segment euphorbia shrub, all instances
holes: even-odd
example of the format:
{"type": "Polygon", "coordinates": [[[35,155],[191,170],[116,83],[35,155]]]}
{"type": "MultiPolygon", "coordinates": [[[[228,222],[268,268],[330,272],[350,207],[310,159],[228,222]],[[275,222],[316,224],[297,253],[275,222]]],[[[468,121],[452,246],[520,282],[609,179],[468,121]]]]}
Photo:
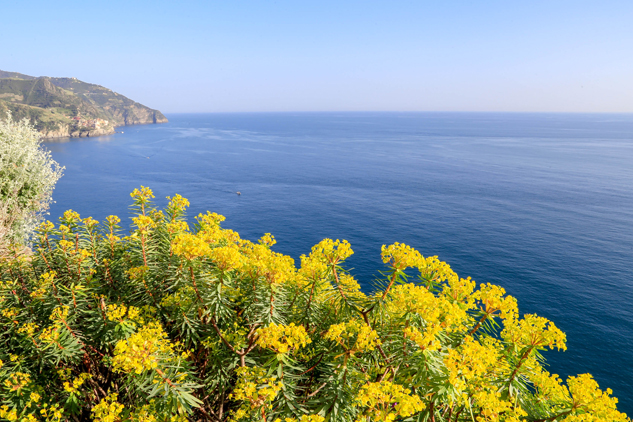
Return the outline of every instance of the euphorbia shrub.
{"type": "Polygon", "coordinates": [[[535,315],[520,316],[515,299],[496,286],[458,277],[447,264],[399,243],[383,247],[384,276],[371,293],[364,292],[342,265],[353,252],[348,242],[327,239],[314,246],[297,268],[291,258],[272,251],[274,238],[267,234],[255,244],[222,227],[223,216],[211,213],[199,215],[191,229],[184,216],[188,201],[177,194],[163,212],[154,208],[149,188],[133,191],[135,213],[131,235],[123,237],[117,216],[109,216],[103,224],[68,210],[57,225],[43,223],[32,255],[7,256],[1,263],[0,346],[0,416],[3,420],[194,421],[455,421],[625,421],[629,418],[616,410],[616,401],[587,374],[571,377],[565,383],[544,369],[542,352],[547,349],[565,349],[565,335],[551,322],[535,315]]]}

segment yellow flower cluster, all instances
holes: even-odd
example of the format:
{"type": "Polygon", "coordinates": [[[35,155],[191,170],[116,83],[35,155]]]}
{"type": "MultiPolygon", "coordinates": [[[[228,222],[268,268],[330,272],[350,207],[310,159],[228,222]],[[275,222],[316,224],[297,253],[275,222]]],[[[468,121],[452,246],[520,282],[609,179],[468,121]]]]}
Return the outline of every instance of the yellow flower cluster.
{"type": "Polygon", "coordinates": [[[133,306],[128,307],[122,304],[108,304],[106,313],[109,321],[123,322],[126,318],[132,321],[138,320],[140,315],[140,310],[133,306]]]}
{"type": "Polygon", "coordinates": [[[418,412],[422,411],[425,407],[421,399],[416,395],[411,395],[411,391],[398,384],[387,381],[371,383],[362,386],[356,398],[357,402],[366,409],[362,416],[357,420],[362,421],[364,416],[369,416],[371,420],[380,421],[391,422],[399,418],[406,418],[418,412]]]}
{"type": "Polygon", "coordinates": [[[20,391],[31,383],[31,378],[30,374],[21,372],[14,372],[10,373],[4,381],[4,384],[7,389],[20,393],[20,391]]]}
{"type": "Polygon", "coordinates": [[[11,422],[19,420],[18,419],[17,409],[11,409],[10,411],[8,405],[4,405],[0,407],[0,418],[5,419],[11,422]]]}
{"type": "Polygon", "coordinates": [[[69,307],[64,305],[65,306],[58,306],[54,308],[49,317],[49,318],[55,325],[59,325],[65,322],[67,319],[69,311],[69,307]]]}
{"type": "Polygon", "coordinates": [[[55,226],[53,223],[47,220],[47,221],[41,223],[38,228],[38,231],[45,233],[47,233],[53,230],[55,226]]]}
{"type": "Polygon", "coordinates": [[[21,326],[18,330],[19,333],[24,334],[28,337],[32,337],[35,332],[39,327],[37,324],[31,322],[25,324],[21,326]]]}
{"type": "Polygon", "coordinates": [[[210,251],[209,245],[201,238],[191,233],[179,233],[174,239],[172,243],[172,249],[175,254],[183,257],[188,260],[192,260],[207,255],[210,251]]]}
{"type": "Polygon", "coordinates": [[[499,359],[499,353],[493,344],[481,344],[469,335],[458,349],[449,349],[448,355],[444,358],[444,363],[449,373],[449,382],[459,393],[469,387],[473,387],[481,383],[485,383],[485,379],[497,368],[499,359]]]}
{"type": "Polygon", "coordinates": [[[389,265],[396,270],[403,270],[410,267],[415,267],[422,266],[425,261],[422,255],[418,251],[407,245],[396,242],[390,246],[383,245],[381,249],[381,256],[384,263],[389,265]]]}
{"type": "Polygon", "coordinates": [[[230,244],[226,246],[220,246],[209,250],[209,256],[221,270],[226,271],[241,269],[244,264],[244,257],[241,253],[238,245],[234,244],[230,244]]]}
{"type": "Polygon", "coordinates": [[[274,422],[324,422],[325,418],[321,416],[317,415],[304,415],[299,418],[300,419],[292,418],[284,418],[283,420],[279,418],[275,418],[274,422]]]}
{"type": "Polygon", "coordinates": [[[75,222],[80,220],[80,214],[76,212],[71,210],[66,210],[63,214],[62,220],[67,224],[71,223],[75,223],[75,222]]]}
{"type": "Polygon", "coordinates": [[[414,342],[423,350],[433,351],[441,349],[441,343],[437,339],[437,335],[442,331],[441,326],[429,324],[423,332],[414,327],[407,327],[404,331],[404,337],[414,342]]]}
{"type": "Polygon", "coordinates": [[[532,314],[526,314],[523,319],[519,321],[513,320],[506,320],[504,329],[501,334],[504,339],[513,343],[519,348],[530,346],[537,348],[549,346],[552,350],[555,346],[559,349],[566,350],[566,335],[550,321],[545,318],[532,314]]]}
{"type": "Polygon", "coordinates": [[[166,334],[158,323],[151,323],[132,335],[126,340],[118,341],[115,347],[112,363],[115,371],[140,374],[144,371],[156,369],[161,361],[168,360],[173,356],[173,346],[166,334]]]}
{"type": "Polygon", "coordinates": [[[124,405],[117,402],[117,395],[115,392],[114,394],[110,394],[101,400],[98,404],[93,407],[92,411],[95,422],[116,422],[121,420],[120,414],[121,414],[124,408],[124,405]]]}
{"type": "Polygon", "coordinates": [[[269,233],[265,233],[259,240],[259,243],[262,244],[269,246],[269,247],[277,243],[275,239],[274,240],[274,236],[269,233]]]}
{"type": "Polygon", "coordinates": [[[257,329],[257,343],[260,347],[270,349],[278,353],[287,353],[305,346],[311,343],[311,339],[303,326],[295,326],[293,322],[289,325],[278,325],[272,322],[268,327],[257,329]]]}
{"type": "Polygon", "coordinates": [[[43,403],[40,413],[48,422],[55,422],[62,421],[63,415],[63,410],[58,403],[49,406],[47,403],[43,403]]]}
{"type": "Polygon", "coordinates": [[[417,314],[428,323],[434,325],[438,325],[448,333],[460,329],[469,318],[466,310],[457,303],[442,296],[436,296],[423,286],[417,286],[413,284],[405,284],[393,287],[390,292],[387,307],[389,313],[399,318],[405,317],[411,314],[417,314]]]}
{"type": "Polygon", "coordinates": [[[141,190],[139,192],[139,190],[135,188],[131,194],[129,195],[136,200],[141,201],[144,203],[155,197],[151,189],[147,187],[141,186],[141,190]]]}
{"type": "Polygon", "coordinates": [[[328,263],[335,264],[344,260],[353,254],[350,243],[346,240],[340,240],[324,239],[316,245],[311,248],[311,255],[328,263]]]}
{"type": "Polygon", "coordinates": [[[159,422],[156,418],[153,413],[155,412],[151,405],[145,405],[135,410],[130,416],[129,420],[132,422],[159,422]]]}
{"type": "Polygon", "coordinates": [[[441,315],[441,310],[439,306],[439,298],[422,286],[418,286],[409,283],[395,286],[390,290],[388,308],[389,312],[398,317],[402,317],[408,314],[418,314],[426,321],[430,323],[435,323],[440,321],[441,315]]]}
{"type": "Polygon", "coordinates": [[[38,287],[31,292],[30,296],[35,299],[42,299],[48,290],[49,286],[53,284],[54,280],[57,275],[55,271],[44,272],[40,277],[40,281],[38,287]]]}
{"type": "Polygon", "coordinates": [[[195,218],[201,226],[203,228],[210,226],[218,226],[221,222],[225,221],[226,217],[225,216],[207,211],[206,215],[201,213],[195,218]]]}
{"type": "Polygon", "coordinates": [[[179,212],[185,211],[186,208],[190,206],[190,202],[179,194],[176,194],[173,198],[169,197],[166,198],[170,201],[167,208],[174,210],[181,211],[179,212]]]}
{"type": "Polygon", "coordinates": [[[519,422],[524,419],[520,418],[527,415],[525,411],[522,408],[513,406],[511,402],[501,399],[501,393],[482,390],[473,394],[474,403],[479,409],[480,416],[477,417],[477,422],[496,422],[500,421],[507,422],[519,422]]]}
{"type": "Polygon", "coordinates": [[[81,373],[78,377],[73,380],[72,383],[68,381],[64,381],[63,385],[66,392],[73,395],[78,395],[79,389],[91,375],[87,373],[81,373]]]}
{"type": "Polygon", "coordinates": [[[253,414],[253,412],[261,408],[270,408],[272,402],[283,387],[283,383],[274,376],[266,377],[266,372],[263,368],[255,367],[250,368],[246,367],[237,368],[238,381],[233,392],[229,397],[234,400],[244,402],[242,406],[236,410],[232,418],[233,421],[237,421],[253,414]]]}
{"type": "Polygon", "coordinates": [[[628,422],[631,420],[624,414],[616,410],[617,399],[610,396],[612,392],[609,388],[603,392],[590,374],[582,374],[575,377],[569,377],[567,382],[572,398],[572,407],[575,412],[563,420],[567,422],[595,421],[598,422],[628,422]]]}
{"type": "Polygon", "coordinates": [[[99,224],[99,221],[96,220],[91,217],[88,217],[82,220],[82,221],[84,224],[88,229],[92,229],[99,224]]]}
{"type": "Polygon", "coordinates": [[[169,233],[173,234],[177,234],[184,233],[189,231],[189,226],[186,221],[174,221],[166,224],[167,229],[169,233]]]}
{"type": "Polygon", "coordinates": [[[59,330],[59,326],[50,326],[43,329],[38,338],[44,343],[48,344],[57,343],[61,334],[60,334],[59,330]]]}
{"type": "Polygon", "coordinates": [[[562,383],[562,381],[557,374],[552,374],[540,368],[530,375],[530,380],[536,389],[538,399],[540,402],[561,403],[570,401],[570,396],[567,388],[562,383]]]}
{"type": "Polygon", "coordinates": [[[280,285],[285,284],[296,278],[296,269],[294,264],[294,260],[290,257],[270,250],[267,246],[260,244],[254,244],[243,240],[242,245],[242,250],[246,258],[243,269],[252,276],[263,277],[272,285],[280,285]]]}
{"type": "Polygon", "coordinates": [[[141,215],[132,218],[133,223],[137,226],[140,233],[145,234],[149,232],[152,229],[156,227],[156,223],[150,216],[141,215]]]}
{"type": "Polygon", "coordinates": [[[301,266],[298,272],[299,276],[307,282],[311,282],[324,279],[327,275],[330,269],[328,265],[321,259],[317,258],[312,254],[308,255],[310,256],[302,255],[300,256],[301,266]]]}
{"type": "Polygon", "coordinates": [[[323,338],[334,341],[338,344],[343,347],[345,351],[353,355],[354,353],[358,352],[373,351],[381,342],[376,331],[372,329],[367,325],[358,321],[352,320],[352,321],[332,325],[323,338]]]}
{"type": "MultiPolygon", "coordinates": [[[[1,310],[0,313],[3,317],[12,320],[19,314],[19,310],[15,308],[6,308],[1,310]]],[[[18,322],[16,321],[12,321],[17,324],[18,322]]]]}
{"type": "Polygon", "coordinates": [[[421,260],[417,266],[418,271],[423,279],[429,282],[440,283],[448,281],[449,285],[459,280],[457,275],[446,262],[440,261],[437,256],[432,256],[421,260]]]}
{"type": "Polygon", "coordinates": [[[110,216],[106,217],[106,220],[109,226],[113,226],[117,225],[121,221],[119,217],[115,215],[108,215],[110,216]]]}
{"type": "Polygon", "coordinates": [[[502,297],[506,294],[505,289],[498,286],[488,283],[486,284],[481,284],[480,290],[475,293],[474,297],[482,303],[482,312],[490,316],[491,316],[498,312],[500,313],[502,319],[506,320],[511,319],[516,319],[518,315],[518,308],[516,299],[511,296],[502,297]]]}

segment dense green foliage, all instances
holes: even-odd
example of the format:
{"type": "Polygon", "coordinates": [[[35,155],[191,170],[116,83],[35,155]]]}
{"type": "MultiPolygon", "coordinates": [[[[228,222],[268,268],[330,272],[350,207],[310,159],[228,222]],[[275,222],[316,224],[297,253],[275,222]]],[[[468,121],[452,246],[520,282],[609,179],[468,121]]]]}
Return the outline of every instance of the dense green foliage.
{"type": "Polygon", "coordinates": [[[57,225],[43,223],[33,255],[5,258],[0,264],[0,360],[0,416],[3,420],[190,421],[428,421],[625,421],[609,391],[602,392],[589,374],[569,378],[566,384],[544,369],[542,352],[548,348],[565,348],[565,336],[552,322],[534,315],[519,316],[516,301],[501,288],[458,277],[447,264],[399,243],[383,247],[381,256],[386,268],[372,295],[364,293],[342,264],[353,253],[347,241],[323,240],[295,267],[293,259],[270,250],[275,241],[268,233],[257,244],[240,238],[236,232],[221,228],[222,216],[210,213],[198,216],[192,231],[184,219],[188,200],[176,195],[163,212],[152,207],[150,189],[134,190],[133,232],[122,238],[119,218],[111,215],[103,225],[68,210],[57,225]]]}
{"type": "Polygon", "coordinates": [[[50,153],[42,148],[39,133],[31,126],[27,120],[14,121],[9,113],[5,120],[0,120],[0,255],[5,251],[8,244],[13,243],[24,245],[38,223],[50,204],[52,191],[63,170],[51,157],[50,153]]]}

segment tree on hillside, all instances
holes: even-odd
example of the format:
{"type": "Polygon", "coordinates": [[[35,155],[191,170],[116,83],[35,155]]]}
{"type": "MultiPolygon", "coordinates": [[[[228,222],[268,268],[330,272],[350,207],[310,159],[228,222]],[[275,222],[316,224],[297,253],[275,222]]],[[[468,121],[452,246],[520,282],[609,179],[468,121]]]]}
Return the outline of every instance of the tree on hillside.
{"type": "Polygon", "coordinates": [[[0,121],[0,254],[4,254],[10,245],[25,245],[39,222],[43,214],[48,208],[52,199],[52,192],[55,184],[62,174],[63,169],[52,158],[50,153],[41,146],[40,135],[27,119],[19,121],[13,120],[11,114],[7,114],[6,119],[0,121]]]}

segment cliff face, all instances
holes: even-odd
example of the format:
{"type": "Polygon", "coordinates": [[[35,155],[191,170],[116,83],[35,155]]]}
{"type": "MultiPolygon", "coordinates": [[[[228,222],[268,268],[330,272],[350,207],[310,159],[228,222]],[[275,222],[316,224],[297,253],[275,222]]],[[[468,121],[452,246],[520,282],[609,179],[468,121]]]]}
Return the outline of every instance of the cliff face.
{"type": "Polygon", "coordinates": [[[115,133],[114,127],[94,129],[85,130],[87,129],[78,129],[74,128],[70,125],[59,125],[62,126],[54,130],[46,131],[41,131],[43,139],[49,139],[66,138],[70,137],[72,138],[93,137],[109,135],[115,133]]]}
{"type": "Polygon", "coordinates": [[[123,107],[109,106],[106,108],[112,116],[113,120],[117,122],[121,126],[126,125],[147,124],[164,123],[169,122],[160,111],[156,110],[150,109],[137,103],[134,103],[123,107]]]}
{"type": "Polygon", "coordinates": [[[128,125],[164,123],[168,121],[160,111],[149,108],[109,89],[101,86],[84,82],[74,78],[65,78],[33,77],[13,72],[0,72],[0,118],[4,115],[3,110],[9,110],[15,118],[28,118],[35,122],[35,126],[46,138],[99,136],[114,133],[114,127],[128,125]]]}

